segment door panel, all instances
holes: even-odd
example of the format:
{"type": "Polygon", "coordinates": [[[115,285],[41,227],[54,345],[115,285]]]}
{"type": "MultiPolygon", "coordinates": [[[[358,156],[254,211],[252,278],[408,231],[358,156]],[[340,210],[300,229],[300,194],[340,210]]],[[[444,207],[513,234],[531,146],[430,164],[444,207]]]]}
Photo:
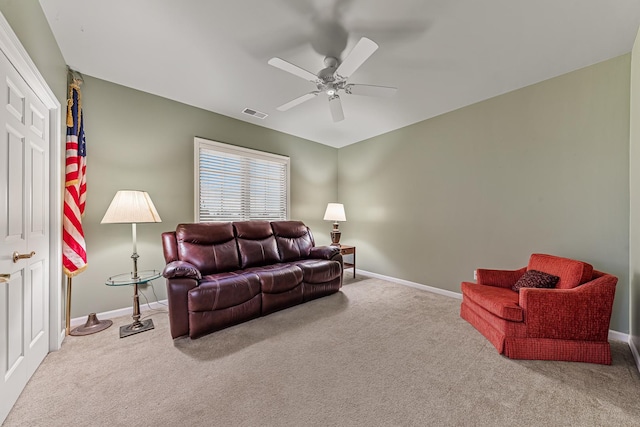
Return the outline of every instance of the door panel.
{"type": "Polygon", "coordinates": [[[6,107],[8,112],[13,115],[16,120],[21,123],[24,122],[23,118],[25,109],[25,95],[20,91],[16,85],[12,76],[6,76],[7,100],[6,107]]]}
{"type": "Polygon", "coordinates": [[[24,358],[24,338],[21,330],[24,326],[25,317],[24,314],[24,277],[20,271],[12,273],[11,280],[7,285],[7,292],[8,296],[5,308],[8,320],[8,324],[16,327],[8,328],[8,337],[6,349],[7,357],[6,362],[6,371],[5,375],[9,375],[18,369],[24,358]]]}
{"type": "MultiPolygon", "coordinates": [[[[6,207],[8,219],[8,227],[7,240],[15,243],[19,240],[24,240],[23,225],[24,227],[24,193],[23,188],[25,187],[23,170],[24,162],[24,137],[10,126],[6,126],[6,137],[8,144],[8,162],[7,166],[8,172],[8,206],[6,207]]],[[[21,248],[25,248],[24,244],[21,248]]]]}
{"type": "Polygon", "coordinates": [[[30,274],[31,282],[29,288],[30,292],[31,322],[30,347],[33,347],[34,344],[44,331],[45,324],[44,313],[44,307],[46,303],[43,299],[45,292],[42,285],[46,282],[43,279],[43,262],[39,262],[30,264],[30,274]]]}
{"type": "Polygon", "coordinates": [[[28,327],[25,331],[25,336],[28,341],[27,364],[28,378],[33,374],[48,352],[49,346],[49,280],[48,262],[49,244],[49,217],[48,213],[49,201],[48,181],[49,169],[48,118],[47,111],[42,103],[33,95],[28,97],[28,110],[26,127],[28,158],[25,166],[28,177],[26,185],[27,192],[25,196],[27,246],[25,252],[35,251],[35,255],[28,260],[29,298],[25,301],[28,305],[25,310],[28,315],[28,327]]]}
{"type": "Polygon", "coordinates": [[[0,419],[4,418],[24,387],[24,380],[27,376],[27,365],[24,361],[24,336],[20,331],[24,321],[23,287],[23,273],[19,270],[12,272],[9,283],[0,283],[0,311],[7,316],[0,316],[0,419]],[[16,324],[20,326],[11,328],[7,326],[16,324]]]}
{"type": "Polygon", "coordinates": [[[45,152],[37,145],[31,144],[31,186],[32,190],[31,197],[31,217],[29,222],[31,227],[29,237],[31,239],[44,236],[45,230],[45,224],[44,222],[46,214],[45,209],[49,207],[45,205],[46,183],[44,173],[46,169],[45,152]]]}
{"type": "Polygon", "coordinates": [[[49,294],[48,289],[48,282],[45,274],[46,264],[44,258],[39,261],[31,263],[29,267],[30,286],[26,287],[28,294],[26,301],[28,305],[26,310],[30,317],[26,320],[28,329],[26,329],[30,334],[25,334],[28,344],[28,350],[26,350],[27,370],[27,378],[31,377],[48,352],[48,298],[49,294]]]}

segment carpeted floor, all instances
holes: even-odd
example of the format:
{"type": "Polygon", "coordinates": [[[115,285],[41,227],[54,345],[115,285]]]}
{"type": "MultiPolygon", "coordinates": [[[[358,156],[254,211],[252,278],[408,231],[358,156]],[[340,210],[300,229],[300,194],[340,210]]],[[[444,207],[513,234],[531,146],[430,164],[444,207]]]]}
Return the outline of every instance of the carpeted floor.
{"type": "Polygon", "coordinates": [[[130,318],[117,318],[110,329],[86,337],[67,337],[60,351],[48,355],[27,386],[3,426],[371,426],[640,426],[640,378],[627,344],[613,341],[613,366],[576,363],[510,360],[500,355],[477,331],[459,317],[459,300],[375,279],[348,281],[340,293],[242,324],[195,340],[170,338],[166,313],[152,314],[156,329],[119,340],[118,327],[130,322],[130,318]]]}

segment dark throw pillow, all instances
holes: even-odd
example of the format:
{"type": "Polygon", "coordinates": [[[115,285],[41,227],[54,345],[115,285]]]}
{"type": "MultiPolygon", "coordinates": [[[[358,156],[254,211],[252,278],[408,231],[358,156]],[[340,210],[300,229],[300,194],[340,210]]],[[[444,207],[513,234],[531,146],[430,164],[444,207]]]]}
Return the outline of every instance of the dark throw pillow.
{"type": "Polygon", "coordinates": [[[529,270],[524,273],[524,275],[513,285],[512,290],[519,292],[520,289],[524,287],[529,288],[554,288],[558,281],[559,281],[559,277],[539,271],[535,270],[529,270]]]}

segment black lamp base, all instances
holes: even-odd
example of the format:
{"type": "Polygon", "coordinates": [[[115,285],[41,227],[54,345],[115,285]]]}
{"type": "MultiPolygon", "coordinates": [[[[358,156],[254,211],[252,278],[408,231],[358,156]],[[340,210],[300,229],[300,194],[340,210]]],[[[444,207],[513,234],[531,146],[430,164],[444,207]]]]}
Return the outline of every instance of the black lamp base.
{"type": "Polygon", "coordinates": [[[149,330],[154,329],[154,325],[152,319],[147,319],[139,322],[135,322],[132,324],[120,327],[120,338],[126,337],[149,330]]]}

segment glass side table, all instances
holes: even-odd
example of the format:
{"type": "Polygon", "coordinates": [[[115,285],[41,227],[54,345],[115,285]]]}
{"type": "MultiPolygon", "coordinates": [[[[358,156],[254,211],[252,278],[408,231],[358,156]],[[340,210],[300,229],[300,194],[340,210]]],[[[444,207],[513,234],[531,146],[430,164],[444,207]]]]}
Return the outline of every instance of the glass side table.
{"type": "Polygon", "coordinates": [[[133,324],[120,327],[120,338],[126,337],[132,335],[149,330],[154,329],[152,318],[140,322],[140,307],[138,293],[138,285],[146,284],[160,277],[161,273],[156,270],[145,270],[137,273],[137,277],[132,277],[134,273],[124,273],[109,277],[105,284],[109,286],[119,286],[134,285],[133,308],[133,324]]]}

